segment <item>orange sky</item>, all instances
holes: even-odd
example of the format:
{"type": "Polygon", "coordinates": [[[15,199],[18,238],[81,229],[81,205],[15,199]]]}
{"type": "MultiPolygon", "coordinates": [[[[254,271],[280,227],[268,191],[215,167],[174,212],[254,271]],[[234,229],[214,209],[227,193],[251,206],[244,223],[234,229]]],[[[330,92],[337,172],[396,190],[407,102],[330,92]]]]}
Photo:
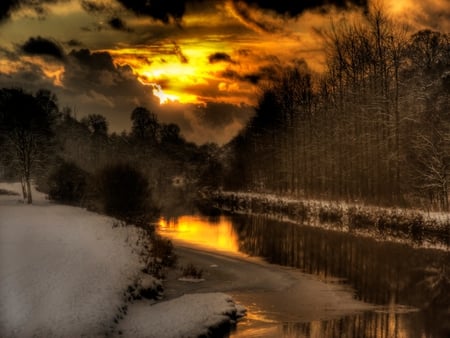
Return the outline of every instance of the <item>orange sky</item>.
{"type": "MultiPolygon", "coordinates": [[[[144,105],[156,111],[162,121],[179,123],[186,138],[201,143],[207,141],[224,143],[234,136],[252,114],[251,106],[256,104],[259,85],[273,74],[279,66],[305,58],[312,70],[320,72],[323,67],[322,42],[314,29],[327,27],[332,20],[337,21],[360,15],[361,8],[350,7],[344,11],[329,7],[325,14],[323,10],[315,9],[288,15],[257,7],[258,1],[219,0],[198,2],[189,0],[181,18],[171,18],[166,22],[128,10],[116,0],[71,0],[45,1],[39,10],[29,5],[29,0],[22,0],[22,7],[9,13],[0,24],[0,86],[26,86],[33,90],[40,86],[55,90],[62,104],[71,107],[81,116],[91,113],[103,113],[110,121],[110,129],[117,131],[129,128],[129,114],[135,105],[144,105]],[[24,44],[32,37],[41,37],[54,43],[64,55],[58,59],[46,52],[24,53],[24,44]],[[105,55],[110,55],[114,68],[106,64],[105,55]],[[83,56],[76,51],[88,49],[91,54],[83,56]]],[[[444,0],[427,0],[420,2],[412,0],[385,0],[385,7],[393,17],[416,28],[432,28],[447,32],[450,28],[448,3],[444,0]]]]}

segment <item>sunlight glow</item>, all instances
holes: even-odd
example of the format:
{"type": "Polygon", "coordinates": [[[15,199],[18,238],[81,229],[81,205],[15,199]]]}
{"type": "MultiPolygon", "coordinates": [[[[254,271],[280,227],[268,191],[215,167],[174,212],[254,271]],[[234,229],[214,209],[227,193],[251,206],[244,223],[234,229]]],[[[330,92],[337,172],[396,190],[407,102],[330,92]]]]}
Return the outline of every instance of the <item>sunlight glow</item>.
{"type": "Polygon", "coordinates": [[[170,220],[161,219],[159,223],[159,228],[160,234],[173,240],[177,240],[192,243],[206,248],[235,253],[239,253],[238,243],[238,239],[237,235],[234,231],[231,222],[222,216],[212,221],[208,220],[207,218],[190,216],[183,216],[179,218],[170,220]]]}
{"type": "Polygon", "coordinates": [[[160,104],[165,104],[171,102],[175,102],[179,101],[179,99],[176,95],[172,95],[168,94],[163,91],[161,86],[157,84],[153,84],[153,95],[157,96],[159,98],[160,102],[160,104]]]}
{"type": "MultiPolygon", "coordinates": [[[[231,55],[233,51],[220,40],[220,36],[212,35],[205,39],[187,38],[177,42],[165,41],[156,45],[141,46],[134,48],[124,47],[112,50],[103,50],[111,54],[116,64],[122,66],[129,66],[141,82],[154,88],[152,93],[160,99],[160,104],[166,104],[172,102],[203,104],[205,100],[220,101],[231,100],[235,93],[229,91],[225,93],[218,90],[218,83],[222,80],[217,76],[229,67],[238,65],[225,62],[210,62],[209,56],[218,52],[231,55]]],[[[233,101],[238,104],[243,101],[240,97],[233,101]]],[[[237,92],[240,96],[241,92],[237,92]]]]}

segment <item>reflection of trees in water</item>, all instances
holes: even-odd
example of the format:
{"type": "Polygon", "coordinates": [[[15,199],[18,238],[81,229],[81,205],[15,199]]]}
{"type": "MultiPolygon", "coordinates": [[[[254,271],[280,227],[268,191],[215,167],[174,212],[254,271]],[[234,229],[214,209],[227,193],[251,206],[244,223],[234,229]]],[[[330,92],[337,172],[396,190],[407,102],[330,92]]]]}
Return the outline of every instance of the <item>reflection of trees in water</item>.
{"type": "MultiPolygon", "coordinates": [[[[357,298],[367,302],[383,305],[396,304],[410,305],[421,309],[424,313],[426,332],[444,329],[445,323],[449,323],[450,289],[449,254],[433,250],[413,249],[407,246],[384,242],[380,242],[343,233],[289,224],[259,216],[236,216],[234,225],[239,237],[240,250],[249,254],[265,257],[268,262],[295,267],[312,274],[325,278],[329,276],[345,278],[357,290],[357,298]]],[[[383,318],[376,316],[376,327],[382,326],[383,318]]],[[[389,337],[387,334],[379,337],[389,337]]]]}
{"type": "Polygon", "coordinates": [[[423,337],[420,329],[420,322],[416,319],[420,316],[417,313],[408,315],[389,312],[381,313],[368,312],[348,317],[326,321],[317,321],[306,323],[284,323],[282,329],[282,335],[286,337],[296,337],[300,338],[319,337],[342,337],[355,338],[359,337],[374,338],[416,338],[423,337]]]}

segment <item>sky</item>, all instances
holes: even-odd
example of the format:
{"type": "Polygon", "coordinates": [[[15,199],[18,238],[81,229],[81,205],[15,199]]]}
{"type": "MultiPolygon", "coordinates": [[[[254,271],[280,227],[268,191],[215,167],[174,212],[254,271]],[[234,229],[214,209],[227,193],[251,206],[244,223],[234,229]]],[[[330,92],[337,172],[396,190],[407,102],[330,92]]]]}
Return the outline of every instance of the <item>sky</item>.
{"type": "MultiPolygon", "coordinates": [[[[377,0],[311,0],[301,1],[275,0],[39,0],[0,0],[0,87],[21,87],[32,93],[41,88],[49,89],[57,95],[61,107],[69,107],[78,118],[91,114],[102,114],[109,120],[109,131],[120,132],[131,129],[130,113],[136,106],[144,106],[156,114],[161,122],[179,124],[183,137],[199,144],[207,142],[225,143],[238,133],[253,114],[261,88],[283,66],[305,59],[314,73],[324,71],[323,43],[318,32],[341,20],[358,20],[377,0]]],[[[408,24],[413,31],[426,28],[450,33],[450,6],[447,0],[384,0],[383,5],[390,16],[400,23],[408,24]]]]}

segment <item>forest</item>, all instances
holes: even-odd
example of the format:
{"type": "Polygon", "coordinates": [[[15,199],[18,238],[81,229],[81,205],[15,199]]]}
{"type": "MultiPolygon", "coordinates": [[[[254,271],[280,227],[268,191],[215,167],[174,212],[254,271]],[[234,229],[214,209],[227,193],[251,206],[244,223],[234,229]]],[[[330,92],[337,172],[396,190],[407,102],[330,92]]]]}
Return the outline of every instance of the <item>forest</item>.
{"type": "Polygon", "coordinates": [[[232,172],[227,181],[229,188],[274,193],[304,198],[339,200],[380,205],[390,205],[448,210],[449,206],[448,196],[450,165],[450,35],[425,29],[411,34],[391,20],[380,10],[376,10],[367,16],[365,21],[356,23],[348,22],[334,24],[330,30],[318,32],[323,38],[326,55],[326,71],[320,75],[312,72],[304,60],[282,69],[274,81],[262,88],[255,115],[240,134],[227,147],[233,157],[232,172]]]}
{"type": "Polygon", "coordinates": [[[160,209],[175,201],[190,201],[201,188],[264,192],[310,199],[340,200],[381,205],[391,205],[440,210],[449,210],[450,148],[450,35],[436,31],[424,30],[413,33],[391,21],[380,9],[367,14],[365,21],[334,23],[328,31],[320,31],[326,55],[326,70],[319,74],[312,71],[304,60],[295,60],[291,65],[278,65],[270,81],[261,82],[255,114],[240,133],[222,147],[215,144],[196,145],[184,139],[177,124],[159,123],[157,113],[138,106],[130,114],[131,130],[119,133],[109,133],[107,119],[97,113],[78,119],[69,107],[60,107],[57,96],[45,89],[29,94],[20,88],[4,88],[0,90],[0,172],[3,176],[22,180],[24,199],[31,203],[30,183],[33,178],[41,189],[50,193],[51,198],[74,204],[89,204],[106,169],[119,163],[128,166],[144,176],[153,203],[160,209]]]}
{"type": "Polygon", "coordinates": [[[78,120],[69,108],[60,108],[58,98],[51,92],[43,89],[33,94],[18,88],[2,88],[0,92],[0,175],[8,179],[22,181],[23,199],[32,204],[31,184],[33,180],[39,190],[49,193],[49,198],[65,203],[83,206],[122,218],[139,216],[150,211],[157,211],[169,209],[176,205],[189,204],[190,198],[198,186],[212,185],[214,172],[220,164],[216,159],[219,149],[215,144],[196,145],[185,140],[180,134],[180,128],[175,124],[160,123],[155,114],[144,107],[136,107],[130,114],[131,130],[120,134],[108,132],[108,120],[100,114],[90,114],[78,120]]]}

